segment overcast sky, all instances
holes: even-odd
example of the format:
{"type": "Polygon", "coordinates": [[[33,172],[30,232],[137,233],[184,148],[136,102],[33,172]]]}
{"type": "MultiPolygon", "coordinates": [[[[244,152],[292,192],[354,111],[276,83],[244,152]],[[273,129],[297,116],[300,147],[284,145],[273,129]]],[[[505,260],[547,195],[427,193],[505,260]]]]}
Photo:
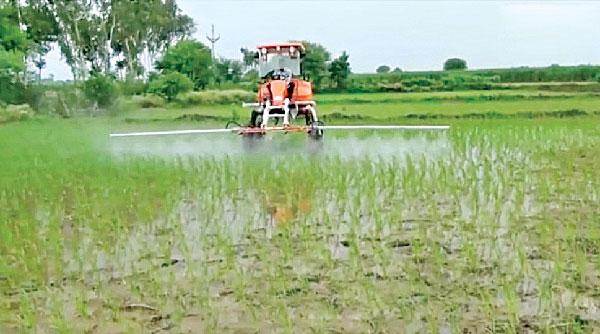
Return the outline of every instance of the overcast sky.
{"type": "MultiPolygon", "coordinates": [[[[257,44],[301,39],[317,42],[329,49],[334,57],[346,50],[349,54],[353,72],[374,72],[376,67],[383,64],[408,70],[440,70],[444,60],[450,57],[465,58],[470,69],[524,66],[546,66],[557,63],[563,65],[600,64],[600,1],[420,1],[216,1],[178,0],[179,7],[195,21],[197,30],[194,37],[208,45],[205,35],[210,32],[211,23],[215,25],[215,32],[222,37],[216,44],[216,54],[221,57],[240,59],[240,47],[253,47],[257,44]]],[[[59,53],[54,51],[49,55],[44,77],[53,72],[56,79],[71,79],[71,74],[62,61],[59,53]]]]}

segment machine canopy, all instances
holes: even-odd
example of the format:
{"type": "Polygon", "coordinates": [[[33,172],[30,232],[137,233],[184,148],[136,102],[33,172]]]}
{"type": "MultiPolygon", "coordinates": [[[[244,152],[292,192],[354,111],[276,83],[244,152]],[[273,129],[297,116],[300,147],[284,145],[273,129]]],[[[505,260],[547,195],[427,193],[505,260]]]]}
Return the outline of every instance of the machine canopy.
{"type": "Polygon", "coordinates": [[[301,43],[291,43],[287,44],[260,45],[257,47],[259,52],[259,73],[260,77],[264,77],[270,74],[269,73],[283,69],[292,73],[292,75],[297,76],[301,75],[301,59],[303,54],[304,48],[301,43]]]}
{"type": "Polygon", "coordinates": [[[265,77],[271,72],[276,71],[280,69],[284,69],[291,72],[293,76],[298,76],[301,74],[300,69],[300,58],[291,58],[287,56],[275,54],[268,54],[266,60],[260,62],[259,71],[260,77],[265,77]]]}

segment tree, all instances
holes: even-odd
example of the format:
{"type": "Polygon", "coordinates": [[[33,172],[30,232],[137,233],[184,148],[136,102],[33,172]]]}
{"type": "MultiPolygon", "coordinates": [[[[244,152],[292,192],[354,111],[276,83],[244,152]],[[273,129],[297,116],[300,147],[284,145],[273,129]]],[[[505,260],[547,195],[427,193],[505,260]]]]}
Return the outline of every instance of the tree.
{"type": "Polygon", "coordinates": [[[379,66],[376,70],[377,73],[388,73],[390,71],[390,67],[386,65],[383,65],[379,66]]]}
{"type": "Polygon", "coordinates": [[[351,72],[350,65],[348,61],[349,55],[344,51],[341,56],[335,59],[330,63],[329,68],[331,82],[335,84],[335,88],[341,90],[346,87],[347,79],[351,72]]]}
{"type": "Polygon", "coordinates": [[[449,58],[451,59],[447,59],[444,63],[444,70],[448,71],[453,70],[463,70],[467,68],[467,64],[465,60],[458,58],[449,58]]]}
{"type": "Polygon", "coordinates": [[[88,79],[84,83],[83,81],[82,89],[87,98],[94,102],[94,110],[98,106],[102,108],[107,108],[114,104],[117,97],[118,96],[117,87],[113,78],[109,76],[99,73],[92,73],[88,79]]]}
{"type": "Polygon", "coordinates": [[[49,13],[58,27],[59,32],[56,40],[59,46],[67,64],[70,68],[76,80],[85,78],[90,73],[90,69],[100,67],[101,63],[110,53],[109,46],[106,42],[107,33],[105,34],[101,24],[106,21],[107,1],[61,0],[27,0],[30,7],[40,6],[44,12],[49,13]]]}
{"type": "Polygon", "coordinates": [[[327,76],[328,67],[328,63],[331,57],[329,52],[321,45],[305,41],[301,41],[305,48],[305,56],[303,62],[303,71],[313,82],[316,87],[320,87],[323,79],[327,76]]]}
{"type": "Polygon", "coordinates": [[[190,17],[181,14],[175,0],[147,0],[143,1],[121,0],[112,0],[113,4],[110,13],[109,21],[114,25],[112,44],[113,49],[120,51],[123,56],[129,77],[143,69],[140,63],[139,57],[145,50],[153,61],[158,54],[163,53],[173,43],[178,40],[182,40],[190,35],[193,30],[193,21],[190,17]]]}
{"type": "Polygon", "coordinates": [[[23,56],[30,48],[31,44],[26,35],[20,28],[19,24],[18,13],[15,7],[9,4],[0,5],[0,51],[18,53],[23,56]]]}
{"type": "Polygon", "coordinates": [[[242,76],[243,81],[250,82],[258,82],[260,78],[259,79],[259,75],[258,70],[254,69],[252,69],[248,71],[242,76]]]}
{"type": "Polygon", "coordinates": [[[0,100],[7,102],[15,102],[19,97],[22,91],[20,85],[21,84],[20,75],[26,71],[25,57],[31,46],[31,42],[27,39],[27,35],[20,29],[19,22],[19,15],[17,10],[12,4],[2,4],[0,7],[0,100]]]}
{"type": "Polygon", "coordinates": [[[156,63],[156,69],[160,70],[162,73],[177,72],[184,74],[192,81],[196,89],[204,89],[213,76],[212,65],[212,57],[210,49],[201,43],[193,40],[186,40],[178,43],[173,47],[167,50],[163,58],[156,63]]]}
{"type": "Polygon", "coordinates": [[[399,67],[395,67],[392,72],[393,73],[401,73],[402,71],[399,67]]]}
{"type": "Polygon", "coordinates": [[[41,80],[42,76],[42,69],[46,67],[47,64],[46,61],[41,54],[40,54],[38,59],[35,59],[33,62],[34,66],[38,69],[38,80],[41,80]]]}
{"type": "Polygon", "coordinates": [[[240,81],[242,74],[242,63],[238,61],[226,59],[220,59],[215,62],[216,70],[216,76],[217,76],[216,80],[220,83],[227,81],[238,82],[240,81]]]}
{"type": "Polygon", "coordinates": [[[22,16],[21,14],[22,23],[26,28],[27,36],[34,44],[28,58],[32,59],[35,66],[38,70],[38,79],[41,79],[41,72],[46,64],[44,57],[51,49],[51,44],[57,42],[60,31],[58,24],[53,14],[46,5],[44,7],[44,1],[40,0],[28,0],[24,2],[25,6],[21,8],[22,16]]]}
{"type": "MultiPolygon", "coordinates": [[[[143,1],[129,0],[22,0],[25,4],[34,9],[37,14],[30,17],[52,18],[54,22],[44,18],[45,26],[57,27],[59,32],[56,37],[60,49],[76,80],[87,76],[90,71],[108,73],[112,72],[114,64],[120,64],[121,68],[127,71],[128,76],[134,77],[144,73],[140,58],[143,53],[152,60],[176,40],[188,36],[193,29],[193,21],[187,16],[181,14],[175,0],[147,0],[143,1]]],[[[38,27],[37,31],[47,31],[38,27]]],[[[37,25],[32,23],[32,28],[37,25]]]]}
{"type": "Polygon", "coordinates": [[[192,81],[185,75],[181,73],[176,72],[172,72],[167,74],[159,76],[155,80],[150,83],[149,92],[166,98],[170,101],[179,94],[188,92],[192,89],[194,85],[192,81]]]}
{"type": "Polygon", "coordinates": [[[248,69],[254,69],[258,64],[258,59],[255,52],[251,51],[246,48],[241,48],[241,50],[240,50],[243,55],[243,63],[245,68],[248,69]]]}

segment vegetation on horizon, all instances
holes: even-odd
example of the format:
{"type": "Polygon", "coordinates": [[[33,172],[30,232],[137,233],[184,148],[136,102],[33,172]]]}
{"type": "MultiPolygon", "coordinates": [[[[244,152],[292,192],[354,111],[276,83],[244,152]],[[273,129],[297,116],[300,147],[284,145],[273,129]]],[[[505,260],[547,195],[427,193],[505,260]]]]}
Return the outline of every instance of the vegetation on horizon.
{"type": "Polygon", "coordinates": [[[443,67],[444,71],[461,70],[466,70],[467,68],[467,64],[465,60],[458,58],[450,58],[445,61],[443,67]]]}

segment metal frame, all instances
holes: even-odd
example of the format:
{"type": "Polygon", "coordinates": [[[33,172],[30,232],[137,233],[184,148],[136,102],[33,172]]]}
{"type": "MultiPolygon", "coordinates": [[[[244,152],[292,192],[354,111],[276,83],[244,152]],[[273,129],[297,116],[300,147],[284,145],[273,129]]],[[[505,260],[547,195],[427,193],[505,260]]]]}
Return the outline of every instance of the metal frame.
{"type": "Polygon", "coordinates": [[[426,126],[394,125],[368,125],[346,126],[342,125],[338,126],[332,126],[314,125],[312,126],[292,126],[270,127],[238,127],[227,129],[210,129],[188,130],[146,132],[124,133],[110,134],[111,137],[122,137],[139,136],[162,135],[192,134],[205,133],[219,133],[236,132],[241,135],[252,134],[265,134],[269,132],[308,132],[314,129],[327,130],[356,130],[360,129],[365,130],[420,130],[437,131],[448,130],[450,126],[426,126]]]}
{"type": "MultiPolygon", "coordinates": [[[[269,101],[267,101],[263,104],[255,103],[243,103],[243,107],[250,107],[257,108],[259,112],[263,114],[261,128],[267,128],[269,119],[274,117],[279,118],[283,118],[283,126],[290,126],[290,105],[294,107],[298,112],[303,108],[307,109],[310,111],[312,118],[314,122],[318,122],[318,119],[315,107],[317,102],[313,101],[295,101],[294,103],[290,103],[289,98],[285,98],[283,106],[271,106],[269,101]],[[278,114],[272,113],[270,112],[276,110],[283,111],[283,114],[278,114]]],[[[297,114],[291,115],[294,120],[297,114]]]]}

